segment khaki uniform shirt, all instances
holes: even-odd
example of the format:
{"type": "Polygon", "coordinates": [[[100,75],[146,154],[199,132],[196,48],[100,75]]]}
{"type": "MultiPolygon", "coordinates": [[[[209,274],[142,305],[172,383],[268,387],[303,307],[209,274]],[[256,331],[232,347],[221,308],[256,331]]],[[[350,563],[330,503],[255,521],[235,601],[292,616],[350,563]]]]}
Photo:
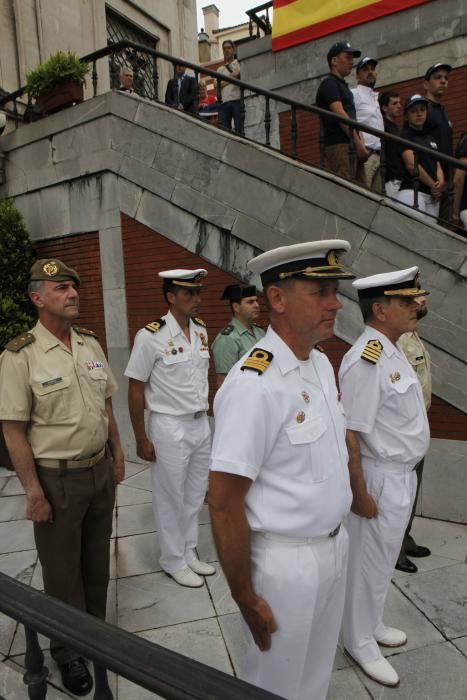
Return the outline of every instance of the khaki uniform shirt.
{"type": "Polygon", "coordinates": [[[230,320],[230,324],[217,335],[212,345],[212,351],[217,374],[227,374],[236,362],[258,342],[264,336],[265,332],[260,326],[253,325],[250,330],[234,317],[230,320]]]}
{"type": "Polygon", "coordinates": [[[116,390],[117,385],[99,343],[94,337],[71,330],[71,351],[39,322],[31,332],[36,340],[17,352],[5,350],[0,357],[0,420],[24,421],[29,423],[27,436],[35,458],[81,460],[94,456],[104,447],[108,436],[108,419],[104,402],[116,390]]]}
{"type": "Polygon", "coordinates": [[[409,332],[400,336],[398,342],[412,367],[416,373],[420,382],[427,412],[431,405],[432,384],[431,373],[431,363],[430,356],[419,336],[416,332],[409,332]]]}

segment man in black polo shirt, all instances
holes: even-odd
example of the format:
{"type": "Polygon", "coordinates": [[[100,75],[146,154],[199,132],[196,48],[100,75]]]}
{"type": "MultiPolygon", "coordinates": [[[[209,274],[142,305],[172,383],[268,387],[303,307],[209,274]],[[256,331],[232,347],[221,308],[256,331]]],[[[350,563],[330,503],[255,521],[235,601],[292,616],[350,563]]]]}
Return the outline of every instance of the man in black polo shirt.
{"type": "MultiPolygon", "coordinates": [[[[344,79],[352,70],[354,57],[361,57],[361,51],[353,48],[349,42],[343,41],[333,45],[328,52],[327,57],[330,72],[319,85],[316,97],[316,105],[321,108],[351,119],[356,119],[355,105],[352,93],[344,79]]],[[[340,176],[349,179],[354,176],[350,169],[349,146],[352,137],[357,158],[360,162],[364,162],[369,154],[364,145],[363,140],[359,132],[354,131],[352,136],[350,129],[336,120],[321,116],[321,127],[324,139],[326,162],[326,167],[340,176]]]]}
{"type": "MultiPolygon", "coordinates": [[[[437,62],[426,71],[424,82],[425,95],[428,100],[428,112],[424,130],[427,135],[432,137],[437,144],[439,152],[450,156],[453,156],[452,135],[452,125],[444,106],[441,101],[448,87],[449,77],[452,68],[449,64],[437,62]]],[[[439,216],[440,224],[450,220],[449,199],[446,190],[441,199],[439,216]]],[[[442,162],[441,163],[446,182],[448,178],[448,166],[442,162]]]]}
{"type": "MultiPolygon", "coordinates": [[[[381,145],[384,151],[385,165],[385,194],[389,197],[395,199],[399,190],[403,175],[404,169],[401,158],[399,145],[388,140],[381,145]]],[[[402,108],[400,93],[393,91],[387,91],[379,95],[378,100],[383,117],[384,129],[388,133],[396,135],[400,135],[400,129],[399,125],[402,108]]]]}

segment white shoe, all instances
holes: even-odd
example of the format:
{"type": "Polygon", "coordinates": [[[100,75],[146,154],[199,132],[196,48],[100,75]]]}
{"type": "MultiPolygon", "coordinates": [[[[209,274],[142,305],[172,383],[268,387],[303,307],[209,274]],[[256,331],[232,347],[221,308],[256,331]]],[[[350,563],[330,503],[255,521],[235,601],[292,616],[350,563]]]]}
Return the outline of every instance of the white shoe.
{"type": "Polygon", "coordinates": [[[191,568],[187,567],[185,568],[173,573],[165,573],[179,584],[179,585],[187,587],[196,588],[203,586],[204,582],[202,578],[195,573],[191,568]]]}
{"type": "Polygon", "coordinates": [[[378,644],[384,647],[396,648],[404,645],[407,641],[407,637],[406,633],[401,630],[395,628],[389,627],[385,627],[385,631],[384,636],[380,639],[376,640],[378,644]]]}
{"type": "Polygon", "coordinates": [[[208,563],[202,561],[195,557],[189,564],[190,569],[194,572],[200,576],[210,576],[216,573],[216,570],[214,566],[208,563]]]}
{"type": "Polygon", "coordinates": [[[398,674],[388,661],[381,655],[378,659],[368,662],[358,664],[364,673],[371,679],[382,685],[389,687],[396,687],[399,685],[400,681],[398,674]]]}

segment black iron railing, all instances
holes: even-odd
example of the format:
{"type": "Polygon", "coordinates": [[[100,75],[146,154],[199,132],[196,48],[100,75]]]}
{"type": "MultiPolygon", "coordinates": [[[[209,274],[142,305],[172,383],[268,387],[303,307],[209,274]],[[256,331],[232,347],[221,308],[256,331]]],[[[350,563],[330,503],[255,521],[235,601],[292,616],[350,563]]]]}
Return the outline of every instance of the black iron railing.
{"type": "Polygon", "coordinates": [[[245,12],[249,18],[249,33],[250,37],[260,38],[261,34],[261,30],[266,36],[272,33],[272,25],[269,12],[273,7],[273,3],[272,0],[245,12]],[[258,14],[263,12],[265,14],[258,14]]]}
{"type": "Polygon", "coordinates": [[[38,642],[37,633],[54,638],[93,661],[95,674],[94,700],[112,700],[113,696],[107,680],[107,669],[168,700],[284,700],[278,696],[174,652],[91,616],[0,573],[0,611],[25,625],[27,649],[25,659],[26,673],[23,680],[28,686],[29,697],[38,700],[46,699],[48,670],[44,666],[44,657],[38,642]]]}
{"type": "MultiPolygon", "coordinates": [[[[254,85],[185,60],[124,39],[83,57],[82,61],[92,64],[91,79],[93,96],[97,95],[98,83],[97,60],[123,53],[127,55],[129,50],[149,54],[152,58],[153,72],[152,76],[155,100],[160,102],[160,84],[158,60],[168,61],[174,67],[180,64],[193,71],[196,81],[202,76],[208,76],[215,81],[219,103],[222,95],[222,83],[229,83],[237,86],[240,90],[241,116],[239,134],[245,138],[245,116],[248,111],[246,98],[264,100],[263,120],[264,139],[254,139],[269,147],[298,160],[298,146],[300,138],[298,113],[308,113],[349,127],[351,133],[350,150],[352,158],[352,135],[355,130],[373,135],[379,138],[382,144],[390,143],[406,147],[414,152],[414,171],[413,180],[414,198],[413,207],[416,211],[419,207],[418,196],[420,186],[419,163],[421,154],[428,155],[441,162],[447,175],[447,191],[451,209],[454,195],[453,184],[453,168],[467,170],[467,165],[461,161],[435,150],[414,143],[396,135],[373,128],[316,106],[304,104],[275,92],[254,85]],[[271,103],[279,105],[276,114],[280,111],[289,111],[291,116],[289,133],[290,149],[276,148],[271,144],[271,129],[272,117],[271,103]]],[[[23,87],[13,93],[0,98],[0,108],[13,102],[12,114],[19,115],[16,101],[28,91],[23,87]]],[[[382,147],[380,170],[381,188],[384,193],[385,171],[385,149],[382,147]]],[[[325,168],[325,153],[324,144],[320,135],[320,167],[325,168]]],[[[458,228],[459,233],[465,235],[464,231],[458,228]]],[[[450,219],[445,224],[451,226],[450,219]]],[[[31,106],[30,98],[27,106],[31,106]]]]}

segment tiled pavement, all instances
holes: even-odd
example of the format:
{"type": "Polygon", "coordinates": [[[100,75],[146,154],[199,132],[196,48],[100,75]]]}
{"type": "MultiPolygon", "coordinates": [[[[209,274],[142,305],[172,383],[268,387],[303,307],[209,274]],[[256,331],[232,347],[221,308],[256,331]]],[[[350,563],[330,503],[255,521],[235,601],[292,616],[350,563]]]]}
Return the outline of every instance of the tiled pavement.
{"type": "MultiPolygon", "coordinates": [[[[418,561],[419,573],[410,576],[395,572],[386,607],[386,621],[392,625],[402,627],[408,634],[409,642],[402,650],[387,650],[401,677],[401,686],[396,689],[388,689],[371,682],[338,651],[327,700],[410,700],[465,700],[467,696],[467,526],[417,518],[414,525],[415,539],[431,548],[433,556],[418,561]]],[[[112,579],[109,591],[108,620],[143,637],[229,673],[238,673],[244,649],[239,614],[221,572],[207,579],[204,588],[192,590],[181,588],[162,573],[158,567],[158,537],[153,525],[149,473],[144,464],[127,463],[127,479],[119,487],[112,545],[112,579]]],[[[0,570],[36,588],[42,588],[42,577],[34,547],[31,524],[24,519],[24,495],[17,478],[0,468],[0,570]]],[[[0,695],[7,700],[27,699],[26,689],[21,683],[25,646],[23,629],[7,618],[0,615],[0,669],[0,695]]],[[[111,677],[114,696],[120,700],[140,700],[157,697],[121,678],[111,677]]],[[[217,561],[205,506],[201,515],[199,557],[208,561],[217,561]]],[[[48,695],[51,700],[69,697],[61,689],[57,670],[46,650],[46,664],[49,668],[50,689],[48,695]]],[[[42,647],[47,650],[49,640],[41,639],[42,647]]]]}

